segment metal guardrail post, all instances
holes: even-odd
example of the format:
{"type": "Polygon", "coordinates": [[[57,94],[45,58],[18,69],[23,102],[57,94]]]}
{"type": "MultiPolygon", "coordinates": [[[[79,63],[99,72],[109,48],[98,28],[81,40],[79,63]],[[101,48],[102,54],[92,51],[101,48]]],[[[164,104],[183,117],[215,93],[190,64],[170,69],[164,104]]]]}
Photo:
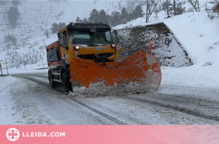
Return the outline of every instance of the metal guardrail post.
{"type": "Polygon", "coordinates": [[[0,61],[0,67],[1,75],[3,78],[2,66],[1,67],[1,63],[0,61]]]}

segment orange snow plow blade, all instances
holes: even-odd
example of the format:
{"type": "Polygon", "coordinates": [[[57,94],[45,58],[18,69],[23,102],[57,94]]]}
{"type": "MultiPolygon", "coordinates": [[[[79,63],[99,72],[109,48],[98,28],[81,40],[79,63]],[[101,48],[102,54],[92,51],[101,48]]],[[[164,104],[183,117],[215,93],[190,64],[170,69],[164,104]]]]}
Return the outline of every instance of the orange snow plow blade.
{"type": "Polygon", "coordinates": [[[149,86],[151,90],[156,90],[159,86],[161,82],[161,72],[160,67],[157,60],[156,59],[153,55],[149,54],[142,50],[142,51],[136,53],[126,58],[121,62],[115,62],[97,63],[90,61],[77,58],[74,58],[74,61],[70,64],[70,68],[71,76],[72,86],[80,86],[84,87],[89,88],[90,85],[95,83],[102,82],[107,86],[112,86],[126,84],[124,85],[131,83],[131,82],[142,85],[149,86]]]}

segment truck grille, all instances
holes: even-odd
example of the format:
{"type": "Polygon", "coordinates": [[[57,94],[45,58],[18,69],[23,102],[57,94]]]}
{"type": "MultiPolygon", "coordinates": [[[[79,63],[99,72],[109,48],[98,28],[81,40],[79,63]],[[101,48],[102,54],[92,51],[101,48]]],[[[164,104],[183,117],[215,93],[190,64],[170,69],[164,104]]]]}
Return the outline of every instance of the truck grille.
{"type": "MultiPolygon", "coordinates": [[[[96,56],[93,54],[88,54],[86,55],[77,55],[78,58],[85,59],[96,59],[96,56]]],[[[104,57],[102,56],[108,57],[113,56],[114,53],[101,53],[97,56],[104,57]]]]}

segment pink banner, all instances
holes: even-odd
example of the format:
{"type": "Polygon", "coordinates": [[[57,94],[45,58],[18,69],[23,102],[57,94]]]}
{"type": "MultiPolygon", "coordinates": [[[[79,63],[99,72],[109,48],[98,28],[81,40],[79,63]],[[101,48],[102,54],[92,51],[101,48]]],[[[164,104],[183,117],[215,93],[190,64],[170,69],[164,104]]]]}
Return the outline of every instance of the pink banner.
{"type": "Polygon", "coordinates": [[[29,126],[21,125],[9,125],[5,126],[3,124],[0,128],[0,140],[2,144],[23,144],[27,143],[36,144],[46,144],[50,143],[55,144],[219,144],[219,126],[156,126],[117,126],[113,125],[105,126],[106,125],[99,126],[95,126],[85,125],[81,126],[71,125],[63,125],[59,126],[49,125],[50,126],[38,125],[29,126]]]}

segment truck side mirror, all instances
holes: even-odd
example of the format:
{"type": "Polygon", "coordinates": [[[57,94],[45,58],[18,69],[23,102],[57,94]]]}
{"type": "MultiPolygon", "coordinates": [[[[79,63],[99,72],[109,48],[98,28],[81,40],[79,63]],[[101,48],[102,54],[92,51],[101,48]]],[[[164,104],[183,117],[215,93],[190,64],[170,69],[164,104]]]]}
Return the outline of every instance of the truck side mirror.
{"type": "Polygon", "coordinates": [[[64,41],[63,43],[63,38],[59,38],[58,40],[59,46],[63,46],[64,44],[63,45],[64,41]]]}
{"type": "Polygon", "coordinates": [[[113,34],[116,36],[118,34],[116,29],[115,31],[114,29],[113,34]]]}

